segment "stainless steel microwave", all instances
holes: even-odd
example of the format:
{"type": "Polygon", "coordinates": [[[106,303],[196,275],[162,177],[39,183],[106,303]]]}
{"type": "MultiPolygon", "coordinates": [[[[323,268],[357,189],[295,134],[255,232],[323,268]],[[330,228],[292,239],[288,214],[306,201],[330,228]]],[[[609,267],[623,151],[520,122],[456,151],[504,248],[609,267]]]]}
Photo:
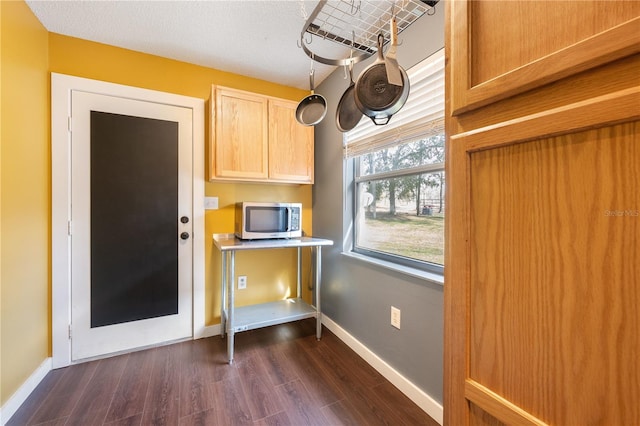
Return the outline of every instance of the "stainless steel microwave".
{"type": "Polygon", "coordinates": [[[302,236],[301,224],[302,214],[302,203],[254,202],[237,202],[235,208],[235,235],[241,239],[297,238],[302,236]]]}

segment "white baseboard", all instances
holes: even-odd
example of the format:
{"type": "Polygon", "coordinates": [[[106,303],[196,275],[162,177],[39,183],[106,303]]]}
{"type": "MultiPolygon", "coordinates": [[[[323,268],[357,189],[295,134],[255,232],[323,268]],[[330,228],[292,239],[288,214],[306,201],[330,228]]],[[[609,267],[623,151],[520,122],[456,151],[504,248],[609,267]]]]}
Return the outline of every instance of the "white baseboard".
{"type": "Polygon", "coordinates": [[[324,314],[322,317],[322,323],[332,332],[389,381],[431,417],[442,425],[443,423],[443,406],[393,368],[340,326],[324,314]]]}
{"type": "Polygon", "coordinates": [[[9,399],[0,409],[0,425],[5,425],[17,411],[20,407],[52,368],[52,358],[46,358],[42,363],[9,399]]]}
{"type": "Polygon", "coordinates": [[[221,327],[220,323],[215,325],[209,326],[205,326],[202,331],[202,332],[198,334],[199,335],[193,339],[205,338],[220,335],[221,333],[221,327]]]}

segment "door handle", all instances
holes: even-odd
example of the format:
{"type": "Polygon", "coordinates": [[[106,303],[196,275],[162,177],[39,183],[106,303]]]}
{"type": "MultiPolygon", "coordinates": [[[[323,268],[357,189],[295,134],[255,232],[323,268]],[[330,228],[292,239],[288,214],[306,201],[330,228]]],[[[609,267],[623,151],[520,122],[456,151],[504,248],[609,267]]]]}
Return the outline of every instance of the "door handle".
{"type": "Polygon", "coordinates": [[[180,238],[183,240],[187,240],[189,237],[189,233],[187,232],[183,232],[180,234],[180,238]]]}

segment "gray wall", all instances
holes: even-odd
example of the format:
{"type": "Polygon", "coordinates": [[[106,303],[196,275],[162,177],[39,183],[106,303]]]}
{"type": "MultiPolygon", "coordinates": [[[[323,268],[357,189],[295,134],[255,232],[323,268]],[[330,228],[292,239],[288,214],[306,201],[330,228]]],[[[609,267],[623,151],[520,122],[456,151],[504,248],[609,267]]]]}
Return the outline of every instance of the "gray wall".
{"type": "MultiPolygon", "coordinates": [[[[335,111],[341,96],[348,85],[340,67],[315,90],[327,98],[328,110],[325,119],[315,127],[315,183],[313,191],[313,235],[331,239],[336,243],[332,248],[323,248],[322,312],[329,317],[426,393],[441,403],[443,399],[443,289],[442,285],[402,274],[343,255],[343,242],[347,247],[351,229],[352,188],[344,195],[345,182],[349,182],[350,169],[344,165],[342,155],[342,135],[335,126],[335,111]],[[390,309],[392,305],[401,309],[402,328],[398,330],[390,326],[390,309]]],[[[424,15],[399,36],[398,58],[400,65],[407,69],[444,46],[444,6],[442,2],[436,6],[436,15],[430,16],[424,15]]],[[[354,67],[354,79],[374,59],[370,58],[354,67]]]]}

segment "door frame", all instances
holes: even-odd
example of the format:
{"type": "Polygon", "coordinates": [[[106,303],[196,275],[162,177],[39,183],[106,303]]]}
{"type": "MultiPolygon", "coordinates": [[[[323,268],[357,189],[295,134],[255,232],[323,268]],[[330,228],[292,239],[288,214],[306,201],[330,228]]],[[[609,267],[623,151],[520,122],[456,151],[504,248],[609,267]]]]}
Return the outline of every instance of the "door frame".
{"type": "Polygon", "coordinates": [[[52,361],[53,369],[71,365],[71,342],[70,338],[71,310],[71,276],[70,272],[71,258],[69,231],[70,209],[70,145],[71,95],[74,90],[182,107],[192,109],[193,153],[192,165],[193,181],[192,208],[193,214],[193,240],[192,335],[193,340],[205,336],[204,232],[204,100],[197,98],[55,73],[51,73],[51,201],[52,205],[51,218],[51,261],[52,291],[51,295],[52,361]]]}

